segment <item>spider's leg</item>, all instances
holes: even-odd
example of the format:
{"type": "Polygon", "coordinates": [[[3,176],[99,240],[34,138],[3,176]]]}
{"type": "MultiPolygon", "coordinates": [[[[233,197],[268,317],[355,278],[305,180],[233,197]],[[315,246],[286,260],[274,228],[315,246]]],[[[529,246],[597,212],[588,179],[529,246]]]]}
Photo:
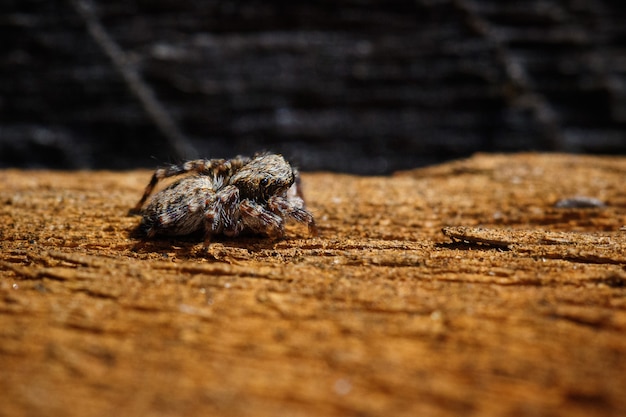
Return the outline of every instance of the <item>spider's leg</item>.
{"type": "Polygon", "coordinates": [[[244,166],[248,164],[251,160],[249,157],[248,157],[240,155],[228,160],[227,162],[229,170],[233,173],[240,169],[244,166]]]}
{"type": "Polygon", "coordinates": [[[208,243],[212,235],[222,234],[229,236],[237,236],[243,230],[244,224],[242,223],[239,208],[239,191],[237,187],[230,185],[223,188],[215,195],[215,199],[212,205],[210,206],[205,214],[206,221],[205,232],[206,230],[205,242],[208,243]]]}
{"type": "Polygon", "coordinates": [[[288,198],[296,197],[302,199],[304,207],[304,200],[303,189],[299,172],[296,168],[292,168],[294,179],[294,184],[288,189],[287,194],[288,198]]]}
{"type": "Polygon", "coordinates": [[[283,220],[280,216],[265,208],[261,205],[250,200],[243,200],[239,206],[239,210],[241,215],[241,220],[250,231],[257,233],[264,234],[275,239],[284,235],[284,224],[283,220]]]}
{"type": "Polygon", "coordinates": [[[200,159],[184,162],[186,163],[156,169],[152,176],[150,181],[147,186],[142,197],[133,209],[130,210],[130,214],[138,214],[160,180],[171,177],[187,173],[192,172],[216,176],[221,172],[229,170],[231,163],[222,159],[200,159]]]}
{"type": "Polygon", "coordinates": [[[268,206],[271,211],[283,217],[288,217],[293,219],[298,222],[307,224],[310,235],[317,235],[317,227],[313,215],[305,209],[303,200],[299,197],[287,197],[273,196],[268,201],[268,206]]]}

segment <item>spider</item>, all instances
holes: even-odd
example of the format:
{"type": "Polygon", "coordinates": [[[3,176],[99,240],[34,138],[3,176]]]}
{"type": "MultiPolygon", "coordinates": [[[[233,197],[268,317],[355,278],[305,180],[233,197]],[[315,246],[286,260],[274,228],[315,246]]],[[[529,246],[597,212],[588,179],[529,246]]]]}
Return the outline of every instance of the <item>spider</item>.
{"type": "Polygon", "coordinates": [[[239,156],[232,159],[202,159],[188,161],[182,164],[156,169],[140,201],[130,212],[134,214],[142,214],[142,221],[139,229],[149,238],[156,235],[181,236],[203,231],[207,243],[215,235],[237,236],[245,232],[279,238],[284,235],[284,223],[288,219],[307,224],[310,234],[316,234],[315,222],[311,213],[305,209],[299,183],[299,175],[281,155],[268,153],[247,157],[239,156]],[[181,178],[157,193],[144,209],[143,206],[160,180],[188,173],[196,174],[181,178]]]}

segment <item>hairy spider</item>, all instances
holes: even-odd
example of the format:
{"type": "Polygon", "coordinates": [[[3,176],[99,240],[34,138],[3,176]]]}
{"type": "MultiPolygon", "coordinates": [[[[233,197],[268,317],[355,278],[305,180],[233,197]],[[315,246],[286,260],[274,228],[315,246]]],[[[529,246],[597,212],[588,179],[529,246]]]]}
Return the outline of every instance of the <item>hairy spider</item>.
{"type": "Polygon", "coordinates": [[[246,232],[277,238],[284,236],[284,223],[288,219],[307,224],[310,233],[316,234],[314,217],[305,209],[300,190],[298,174],[281,155],[265,153],[250,158],[239,156],[229,160],[221,159],[205,159],[188,161],[183,164],[156,169],[142,197],[131,213],[139,213],[143,216],[140,228],[149,238],[158,235],[181,236],[203,231],[207,242],[215,235],[236,236],[246,232]],[[155,194],[146,207],[142,207],[160,180],[187,173],[195,174],[182,178],[155,194]]]}

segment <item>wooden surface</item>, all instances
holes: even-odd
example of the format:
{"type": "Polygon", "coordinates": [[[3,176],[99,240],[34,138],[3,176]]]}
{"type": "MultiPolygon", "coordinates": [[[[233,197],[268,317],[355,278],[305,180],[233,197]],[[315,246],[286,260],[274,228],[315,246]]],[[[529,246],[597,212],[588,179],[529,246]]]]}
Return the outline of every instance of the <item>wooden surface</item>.
{"type": "Polygon", "coordinates": [[[361,177],[324,173],[304,173],[303,181],[309,206],[319,222],[319,237],[308,237],[305,227],[293,226],[281,242],[254,238],[216,241],[207,248],[192,239],[141,242],[130,234],[140,219],[126,216],[149,180],[150,172],[0,172],[0,416],[171,416],[194,415],[265,416],[372,416],[503,415],[626,416],[626,232],[619,229],[626,224],[626,159],[525,154],[509,156],[487,155],[387,177],[361,177]],[[594,197],[606,203],[605,207],[555,208],[556,201],[576,196],[594,197]]]}

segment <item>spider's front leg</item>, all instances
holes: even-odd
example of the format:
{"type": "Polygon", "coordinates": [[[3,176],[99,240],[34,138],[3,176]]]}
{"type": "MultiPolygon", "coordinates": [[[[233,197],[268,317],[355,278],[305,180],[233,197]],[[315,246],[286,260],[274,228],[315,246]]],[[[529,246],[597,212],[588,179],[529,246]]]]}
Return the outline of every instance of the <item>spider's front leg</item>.
{"type": "Polygon", "coordinates": [[[237,159],[227,161],[223,159],[199,159],[188,161],[182,164],[159,168],[154,172],[149,183],[146,187],[143,195],[135,207],[130,210],[128,214],[137,214],[141,213],[143,207],[148,198],[152,193],[159,181],[171,177],[193,172],[206,175],[210,175],[214,178],[220,174],[231,170],[233,164],[238,165],[242,163],[237,159]]]}
{"type": "Polygon", "coordinates": [[[249,230],[255,233],[266,235],[271,238],[281,238],[284,234],[284,222],[282,217],[265,208],[261,205],[250,200],[243,200],[239,207],[242,221],[249,230]]]}
{"type": "Polygon", "coordinates": [[[230,185],[220,190],[215,196],[213,203],[207,209],[205,213],[205,244],[209,243],[212,236],[222,234],[231,237],[239,235],[245,226],[241,219],[240,210],[240,195],[237,187],[230,185]]]}
{"type": "Polygon", "coordinates": [[[317,234],[317,227],[313,215],[304,208],[304,201],[298,196],[290,196],[289,193],[287,197],[275,196],[271,197],[268,201],[268,206],[271,211],[282,217],[288,217],[300,223],[303,223],[307,225],[309,233],[315,237],[317,234]]]}

